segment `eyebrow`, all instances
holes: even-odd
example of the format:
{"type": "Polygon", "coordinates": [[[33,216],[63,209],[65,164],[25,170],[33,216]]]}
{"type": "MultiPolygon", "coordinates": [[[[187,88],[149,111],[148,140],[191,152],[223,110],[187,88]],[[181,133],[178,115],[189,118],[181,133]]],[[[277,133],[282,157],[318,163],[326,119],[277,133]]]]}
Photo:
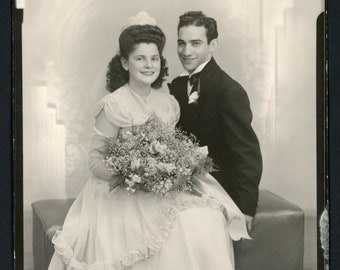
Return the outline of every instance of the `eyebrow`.
{"type": "MultiPolygon", "coordinates": [[[[189,40],[189,42],[203,42],[203,40],[199,39],[192,39],[194,40],[189,40]]],[[[177,42],[186,42],[184,40],[180,39],[178,39],[177,42]]]]}
{"type": "MultiPolygon", "coordinates": [[[[148,55],[138,54],[140,55],[136,55],[133,57],[145,57],[148,55]]],[[[160,56],[159,54],[153,54],[155,55],[151,55],[151,57],[160,56]]]]}

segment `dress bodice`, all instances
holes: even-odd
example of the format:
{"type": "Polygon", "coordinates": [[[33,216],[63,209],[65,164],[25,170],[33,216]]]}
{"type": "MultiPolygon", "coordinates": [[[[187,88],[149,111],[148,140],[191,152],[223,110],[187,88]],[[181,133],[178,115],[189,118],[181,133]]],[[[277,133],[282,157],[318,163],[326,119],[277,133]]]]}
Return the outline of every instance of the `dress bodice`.
{"type": "Polygon", "coordinates": [[[144,97],[141,96],[135,92],[126,84],[110,94],[102,98],[98,103],[95,112],[95,118],[99,115],[102,110],[104,110],[105,116],[109,122],[121,128],[126,128],[135,125],[139,125],[143,124],[154,114],[165,122],[175,126],[179,119],[180,111],[178,103],[172,95],[161,91],[152,89],[149,95],[144,97]]]}

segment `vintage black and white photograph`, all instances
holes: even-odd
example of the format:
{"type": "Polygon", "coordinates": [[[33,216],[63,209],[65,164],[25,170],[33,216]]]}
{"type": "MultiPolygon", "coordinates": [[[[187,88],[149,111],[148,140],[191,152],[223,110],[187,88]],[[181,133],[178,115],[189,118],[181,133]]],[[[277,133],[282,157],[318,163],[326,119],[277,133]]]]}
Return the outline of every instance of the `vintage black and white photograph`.
{"type": "Polygon", "coordinates": [[[323,0],[212,0],[208,1],[98,0],[31,0],[23,3],[22,47],[23,183],[23,264],[25,270],[171,270],[317,270],[322,258],[318,257],[317,175],[317,19],[326,7],[323,0]]]}

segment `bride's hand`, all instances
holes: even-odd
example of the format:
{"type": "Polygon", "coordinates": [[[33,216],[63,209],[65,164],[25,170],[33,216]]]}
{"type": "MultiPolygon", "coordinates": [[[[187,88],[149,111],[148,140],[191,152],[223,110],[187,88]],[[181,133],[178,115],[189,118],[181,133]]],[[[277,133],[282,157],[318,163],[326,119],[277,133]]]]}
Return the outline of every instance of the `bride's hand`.
{"type": "Polygon", "coordinates": [[[111,180],[109,182],[108,180],[109,188],[109,192],[113,191],[115,189],[121,185],[122,183],[123,182],[121,177],[116,175],[113,175],[111,180]]]}
{"type": "Polygon", "coordinates": [[[248,233],[250,233],[252,229],[252,225],[253,217],[252,217],[248,215],[244,214],[245,219],[247,228],[248,229],[248,233]]]}

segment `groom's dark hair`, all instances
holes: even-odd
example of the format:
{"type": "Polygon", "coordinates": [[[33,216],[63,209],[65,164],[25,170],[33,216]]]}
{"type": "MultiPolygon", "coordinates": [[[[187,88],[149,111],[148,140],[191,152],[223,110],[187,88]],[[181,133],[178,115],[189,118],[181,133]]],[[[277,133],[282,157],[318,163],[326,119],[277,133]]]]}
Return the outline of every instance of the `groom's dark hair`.
{"type": "Polygon", "coordinates": [[[197,26],[204,26],[206,29],[206,33],[208,44],[212,41],[211,40],[215,39],[218,37],[217,24],[215,19],[210,17],[208,17],[201,11],[190,11],[185,13],[179,17],[178,32],[181,27],[186,26],[192,25],[197,26]]]}

